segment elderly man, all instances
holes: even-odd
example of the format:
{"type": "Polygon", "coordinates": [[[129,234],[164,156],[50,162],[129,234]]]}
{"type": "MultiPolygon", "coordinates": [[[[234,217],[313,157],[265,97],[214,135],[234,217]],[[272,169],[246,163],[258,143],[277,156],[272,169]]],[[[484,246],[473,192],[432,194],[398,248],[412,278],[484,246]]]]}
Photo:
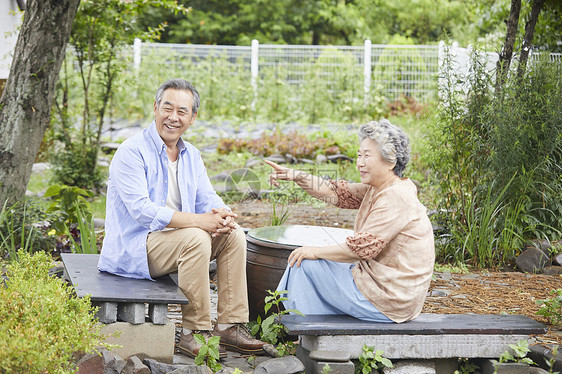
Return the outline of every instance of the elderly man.
{"type": "Polygon", "coordinates": [[[150,279],[177,271],[179,287],[190,302],[182,308],[182,332],[178,347],[181,352],[192,357],[196,356],[200,347],[193,338],[193,334],[201,334],[207,338],[213,335],[220,336],[222,358],[226,356],[226,349],[248,354],[261,354],[264,343],[253,338],[245,326],[249,314],[246,281],[246,244],[244,232],[234,221],[235,216],[213,190],[199,152],[193,145],[182,140],[181,135],[193,124],[198,112],[200,101],[198,92],[190,83],[182,79],[171,79],[157,89],[154,106],[154,120],[146,130],[124,141],[113,157],[109,170],[106,213],[106,234],[98,266],[100,270],[127,277],[150,279]],[[213,259],[217,261],[218,321],[212,329],[208,264],[213,259]]]}

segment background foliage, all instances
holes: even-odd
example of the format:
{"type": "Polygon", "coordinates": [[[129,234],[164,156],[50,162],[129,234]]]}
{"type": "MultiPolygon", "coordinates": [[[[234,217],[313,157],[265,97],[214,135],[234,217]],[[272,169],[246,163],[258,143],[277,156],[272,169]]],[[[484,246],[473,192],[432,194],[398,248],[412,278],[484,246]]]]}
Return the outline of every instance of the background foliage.
{"type": "Polygon", "coordinates": [[[502,88],[494,90],[491,85],[493,72],[487,71],[482,61],[482,54],[477,51],[472,57],[472,71],[467,77],[456,75],[446,62],[443,79],[447,82],[442,93],[442,101],[431,136],[432,164],[439,187],[438,199],[442,220],[448,229],[439,249],[441,259],[451,258],[459,262],[470,260],[474,265],[493,266],[514,259],[526,238],[537,237],[555,240],[561,237],[562,219],[560,197],[562,193],[561,175],[562,155],[562,114],[559,103],[562,99],[562,71],[560,65],[541,61],[528,67],[526,75],[521,79],[514,74],[510,75],[502,88]]]}
{"type": "MultiPolygon", "coordinates": [[[[169,25],[162,35],[162,41],[176,43],[247,45],[255,38],[264,44],[314,44],[361,45],[366,38],[377,44],[387,44],[394,36],[404,36],[414,44],[434,43],[447,36],[464,45],[478,43],[490,50],[499,50],[505,36],[506,27],[504,21],[509,15],[510,0],[415,0],[345,0],[282,0],[273,2],[261,0],[240,1],[198,0],[193,1],[181,0],[182,5],[194,9],[185,16],[164,14],[161,10],[142,15],[139,25],[155,27],[164,18],[169,25]]],[[[556,0],[549,0],[545,4],[537,29],[535,45],[543,49],[561,52],[562,48],[560,33],[562,4],[556,0]]],[[[523,1],[522,15],[528,13],[529,2],[523,1]]],[[[521,21],[519,29],[523,30],[525,22],[521,21]]]]}

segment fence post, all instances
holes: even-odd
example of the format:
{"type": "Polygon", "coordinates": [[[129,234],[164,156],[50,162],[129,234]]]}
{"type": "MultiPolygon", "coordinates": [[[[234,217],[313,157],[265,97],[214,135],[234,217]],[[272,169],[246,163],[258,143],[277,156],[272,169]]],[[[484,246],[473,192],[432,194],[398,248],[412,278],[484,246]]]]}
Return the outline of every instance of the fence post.
{"type": "Polygon", "coordinates": [[[137,38],[134,39],[133,50],[133,59],[135,72],[137,73],[140,71],[141,59],[141,47],[142,43],[141,39],[137,38]]]}
{"type": "Polygon", "coordinates": [[[371,53],[372,49],[371,46],[371,42],[368,38],[364,44],[364,93],[365,101],[367,101],[370,90],[371,80],[371,53]]]}
{"type": "Polygon", "coordinates": [[[255,110],[258,92],[258,83],[257,83],[259,68],[259,42],[257,39],[253,39],[251,45],[251,83],[253,90],[253,97],[251,105],[251,109],[254,113],[255,110]]]}

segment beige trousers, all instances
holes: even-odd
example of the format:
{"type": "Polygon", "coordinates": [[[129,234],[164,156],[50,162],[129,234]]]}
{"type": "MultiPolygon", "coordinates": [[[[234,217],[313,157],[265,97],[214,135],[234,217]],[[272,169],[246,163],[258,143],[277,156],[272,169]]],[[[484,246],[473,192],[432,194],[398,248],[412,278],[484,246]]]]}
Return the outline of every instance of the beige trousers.
{"type": "Polygon", "coordinates": [[[178,285],[188,300],[188,304],[182,306],[182,317],[183,327],[193,330],[212,330],[209,280],[209,262],[216,258],[217,270],[218,303],[217,305],[218,323],[247,323],[249,316],[246,274],[246,240],[243,230],[239,227],[228,235],[221,235],[215,238],[205,231],[197,228],[187,228],[149,233],[147,241],[147,250],[149,270],[152,277],[157,277],[178,271],[178,285]]]}

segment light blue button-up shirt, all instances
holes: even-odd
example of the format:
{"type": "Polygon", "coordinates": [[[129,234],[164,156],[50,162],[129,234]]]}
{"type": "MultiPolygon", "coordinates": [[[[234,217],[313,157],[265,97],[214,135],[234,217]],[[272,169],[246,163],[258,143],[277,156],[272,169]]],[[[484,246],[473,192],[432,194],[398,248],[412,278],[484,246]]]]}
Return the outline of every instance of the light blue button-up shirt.
{"type": "MultiPolygon", "coordinates": [[[[154,121],[147,129],[123,142],[114,155],[109,170],[106,206],[105,236],[98,266],[99,270],[126,277],[151,279],[148,266],[146,245],[149,232],[162,230],[169,224],[174,213],[172,209],[165,207],[168,190],[168,159],[165,144],[159,135],[154,121]]],[[[199,214],[209,212],[213,208],[227,208],[223,201],[215,192],[207,175],[199,150],[189,143],[180,139],[178,143],[179,152],[178,161],[178,182],[181,200],[181,211],[199,214]]]]}

